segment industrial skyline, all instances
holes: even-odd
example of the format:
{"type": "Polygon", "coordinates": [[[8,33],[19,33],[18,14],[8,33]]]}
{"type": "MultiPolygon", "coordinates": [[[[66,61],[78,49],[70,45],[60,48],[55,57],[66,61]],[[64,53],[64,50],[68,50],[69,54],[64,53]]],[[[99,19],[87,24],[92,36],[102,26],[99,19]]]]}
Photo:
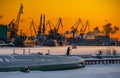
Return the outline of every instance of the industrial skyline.
{"type": "MultiPolygon", "coordinates": [[[[21,14],[21,19],[19,29],[20,30],[22,29],[25,33],[30,34],[29,32],[30,22],[33,19],[37,25],[39,25],[40,15],[41,14],[43,13],[46,14],[46,21],[50,19],[53,23],[55,25],[59,17],[61,17],[63,21],[63,24],[64,28],[62,32],[63,34],[66,30],[70,30],[70,27],[72,27],[78,18],[81,18],[84,23],[88,19],[90,23],[90,29],[93,30],[97,25],[101,30],[104,24],[111,23],[113,27],[114,26],[120,26],[119,19],[120,21],[120,9],[119,11],[120,4],[119,6],[120,1],[118,0],[48,0],[35,0],[37,1],[32,0],[28,1],[29,0],[23,1],[25,0],[1,0],[0,3],[0,24],[9,24],[12,19],[16,19],[19,8],[19,5],[22,3],[24,7],[24,10],[22,16],[21,14]]],[[[113,35],[113,37],[118,37],[120,41],[119,33],[120,35],[120,31],[113,35]]]]}

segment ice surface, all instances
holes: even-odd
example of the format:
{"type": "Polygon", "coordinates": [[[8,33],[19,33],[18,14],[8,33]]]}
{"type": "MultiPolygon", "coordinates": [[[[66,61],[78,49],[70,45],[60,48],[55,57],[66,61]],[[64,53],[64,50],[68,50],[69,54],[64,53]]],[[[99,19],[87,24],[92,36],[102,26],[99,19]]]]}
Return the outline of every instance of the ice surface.
{"type": "MultiPolygon", "coordinates": [[[[0,72],[0,78],[120,78],[120,64],[110,64],[108,65],[93,65],[87,66],[84,68],[74,69],[70,70],[66,70],[52,71],[30,71],[30,73],[23,73],[18,71],[16,72],[0,72]]],[[[63,54],[61,55],[65,54],[66,50],[68,46],[63,46],[65,47],[44,47],[30,48],[0,48],[0,54],[11,54],[13,53],[13,49],[15,49],[15,52],[19,54],[22,54],[23,53],[23,49],[25,49],[25,52],[28,53],[29,53],[29,49],[31,53],[35,53],[39,52],[44,53],[44,54],[48,52],[49,49],[51,55],[52,54],[60,54],[58,55],[63,54]]],[[[98,49],[115,48],[116,50],[120,50],[120,47],[119,46],[115,47],[105,46],[107,47],[99,46],[81,46],[77,47],[77,49],[72,49],[72,54],[89,54],[96,53],[94,52],[98,49]]]]}
{"type": "Polygon", "coordinates": [[[28,73],[23,73],[18,71],[16,72],[0,72],[0,78],[120,78],[120,64],[110,64],[108,65],[91,65],[87,66],[84,68],[74,69],[70,70],[66,70],[50,71],[31,71],[28,73]]]}

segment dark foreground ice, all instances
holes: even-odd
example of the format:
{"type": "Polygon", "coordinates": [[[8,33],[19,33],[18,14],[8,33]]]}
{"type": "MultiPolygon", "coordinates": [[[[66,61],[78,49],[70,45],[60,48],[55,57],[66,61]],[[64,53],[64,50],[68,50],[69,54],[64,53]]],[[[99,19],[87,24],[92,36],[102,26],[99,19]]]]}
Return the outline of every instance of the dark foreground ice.
{"type": "Polygon", "coordinates": [[[110,64],[108,65],[93,65],[87,66],[84,68],[74,69],[70,70],[66,70],[50,71],[31,71],[28,73],[23,73],[18,71],[16,72],[0,72],[0,78],[120,78],[120,64],[110,64]]]}

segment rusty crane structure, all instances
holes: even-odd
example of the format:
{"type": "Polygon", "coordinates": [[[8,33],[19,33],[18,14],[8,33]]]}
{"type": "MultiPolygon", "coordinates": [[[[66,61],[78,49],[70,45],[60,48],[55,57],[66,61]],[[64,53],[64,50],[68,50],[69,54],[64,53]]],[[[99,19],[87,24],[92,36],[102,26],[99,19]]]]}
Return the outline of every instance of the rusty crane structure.
{"type": "Polygon", "coordinates": [[[84,26],[81,19],[79,17],[78,19],[75,23],[71,28],[72,29],[71,32],[73,34],[73,38],[75,38],[75,34],[78,33],[78,27],[81,23],[82,28],[84,28],[84,26]]]}
{"type": "Polygon", "coordinates": [[[80,29],[80,35],[82,39],[84,34],[85,34],[87,27],[89,32],[90,32],[89,23],[88,19],[84,25],[82,21],[79,17],[78,19],[75,23],[71,28],[72,29],[71,32],[73,34],[73,38],[75,38],[75,34],[78,33],[79,29],[78,31],[78,26],[80,29]],[[80,26],[82,27],[79,27],[80,26]]]}
{"type": "Polygon", "coordinates": [[[20,4],[20,7],[16,20],[13,19],[8,25],[8,32],[10,32],[10,38],[9,36],[10,39],[15,38],[13,39],[17,38],[18,34],[17,35],[19,26],[21,15],[22,13],[23,15],[23,4],[20,4]]]}
{"type": "Polygon", "coordinates": [[[35,36],[37,33],[36,29],[37,25],[35,23],[33,19],[30,23],[32,25],[30,25],[31,37],[33,35],[32,30],[32,26],[34,31],[35,36]]]}
{"type": "Polygon", "coordinates": [[[45,34],[46,29],[45,26],[45,14],[41,14],[40,18],[40,22],[38,28],[38,32],[37,36],[39,37],[40,36],[44,36],[45,34]]]}

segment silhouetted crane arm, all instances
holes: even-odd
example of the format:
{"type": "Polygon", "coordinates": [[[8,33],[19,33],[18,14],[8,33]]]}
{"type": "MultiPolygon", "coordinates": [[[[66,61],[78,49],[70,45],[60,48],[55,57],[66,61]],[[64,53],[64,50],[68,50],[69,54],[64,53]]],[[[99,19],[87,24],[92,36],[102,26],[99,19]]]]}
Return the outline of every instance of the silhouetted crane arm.
{"type": "Polygon", "coordinates": [[[20,7],[17,17],[16,21],[15,22],[15,28],[17,32],[18,30],[19,24],[21,15],[23,12],[23,5],[21,3],[20,7]]]}
{"type": "Polygon", "coordinates": [[[42,30],[44,36],[46,30],[45,23],[45,13],[43,16],[43,25],[42,30]]]}
{"type": "Polygon", "coordinates": [[[51,28],[54,27],[51,21],[49,19],[46,24],[46,29],[49,24],[50,30],[54,30],[51,28]]]}
{"type": "Polygon", "coordinates": [[[78,19],[75,23],[71,28],[77,29],[80,23],[81,23],[82,27],[84,27],[84,26],[81,19],[79,17],[78,19]]]}
{"type": "Polygon", "coordinates": [[[81,19],[79,17],[78,19],[75,23],[71,28],[72,28],[72,31],[70,32],[74,33],[77,32],[78,27],[81,23],[82,26],[82,30],[81,28],[80,31],[83,31],[84,26],[81,19]]]}
{"type": "Polygon", "coordinates": [[[87,19],[86,24],[84,28],[84,32],[83,30],[84,34],[88,26],[88,31],[90,31],[89,27],[89,23],[87,19]]]}
{"type": "Polygon", "coordinates": [[[32,26],[36,35],[37,33],[36,28],[35,27],[36,25],[33,19],[31,22],[30,29],[32,29],[32,26]]]}
{"type": "Polygon", "coordinates": [[[62,26],[60,27],[63,27],[62,20],[59,16],[59,18],[55,28],[54,29],[56,33],[58,33],[60,25],[62,26]]]}
{"type": "Polygon", "coordinates": [[[42,15],[41,13],[40,20],[38,28],[38,34],[40,35],[42,32],[42,15]]]}

